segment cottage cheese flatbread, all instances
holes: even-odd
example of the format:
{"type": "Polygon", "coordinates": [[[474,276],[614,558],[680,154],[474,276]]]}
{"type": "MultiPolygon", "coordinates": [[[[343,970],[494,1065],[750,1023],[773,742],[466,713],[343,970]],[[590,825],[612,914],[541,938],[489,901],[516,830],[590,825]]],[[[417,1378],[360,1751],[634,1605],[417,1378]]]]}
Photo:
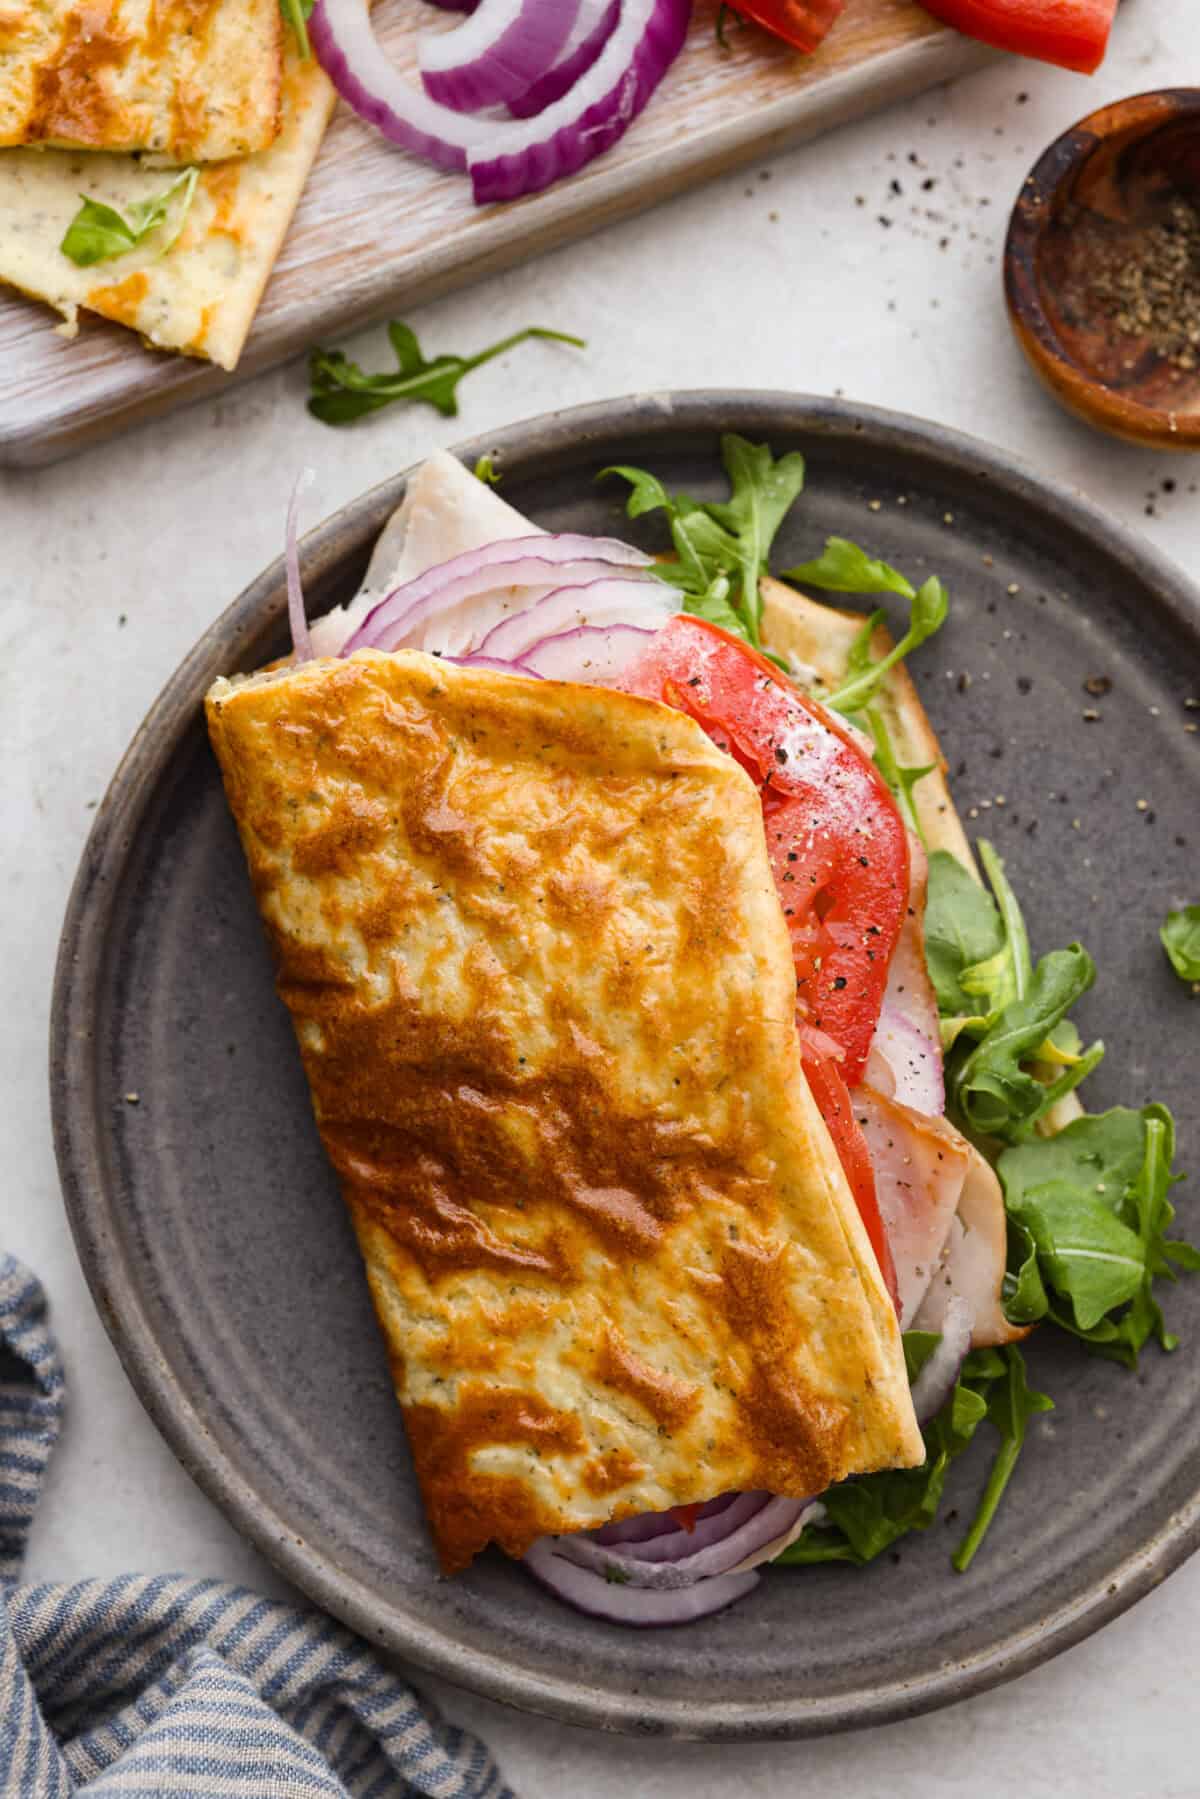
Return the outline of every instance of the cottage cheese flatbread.
{"type": "Polygon", "coordinates": [[[284,60],[281,133],[270,148],[241,159],[204,165],[182,234],[164,255],[155,237],[111,263],[79,268],[60,251],[61,241],[85,194],[124,211],[131,203],[161,193],[172,175],[168,169],[143,167],[133,156],[15,148],[0,152],[0,278],[56,308],[72,326],[81,307],[135,329],[152,346],[206,358],[229,370],[236,365],[266,284],[318,150],[335,101],[333,88],[314,60],[301,61],[289,41],[284,60]]]}
{"type": "Polygon", "coordinates": [[[216,685],[208,698],[209,726],[300,1045],[319,1127],[358,1233],[434,1538],[446,1571],[462,1568],[490,1541],[519,1556],[537,1537],[744,1490],[813,1495],[847,1474],[922,1460],[894,1311],[800,1061],[790,944],[768,864],[759,797],[745,774],[686,715],[621,693],[453,667],[419,653],[361,653],[216,685]]]}
{"type": "Polygon", "coordinates": [[[81,149],[153,151],[180,163],[224,159],[266,149],[278,135],[282,26],[277,0],[0,0],[0,146],[55,145],[81,149]]]}

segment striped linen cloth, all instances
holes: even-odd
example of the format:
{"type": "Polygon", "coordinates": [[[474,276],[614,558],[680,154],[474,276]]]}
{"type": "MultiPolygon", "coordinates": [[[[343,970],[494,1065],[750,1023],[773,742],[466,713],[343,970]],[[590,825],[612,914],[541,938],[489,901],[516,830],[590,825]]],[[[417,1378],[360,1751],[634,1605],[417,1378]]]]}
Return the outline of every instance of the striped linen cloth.
{"type": "Polygon", "coordinates": [[[16,1584],[43,1475],[61,1427],[66,1387],[40,1284],[15,1258],[0,1255],[0,1796],[4,1799],[116,1799],[414,1799],[515,1799],[488,1752],[476,1738],[446,1723],[358,1640],[320,1613],[296,1610],[215,1580],[130,1575],[69,1585],[16,1584]]]}

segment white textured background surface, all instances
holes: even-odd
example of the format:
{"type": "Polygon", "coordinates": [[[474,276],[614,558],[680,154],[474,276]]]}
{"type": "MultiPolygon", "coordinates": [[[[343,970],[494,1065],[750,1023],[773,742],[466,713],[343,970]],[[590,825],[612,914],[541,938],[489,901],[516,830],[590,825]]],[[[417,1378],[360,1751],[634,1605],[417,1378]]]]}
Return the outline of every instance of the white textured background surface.
{"type": "MultiPolygon", "coordinates": [[[[278,1582],[182,1473],[138,1406],[95,1314],[74,1254],[60,1200],[50,1141],[44,1061],[53,958],[61,914],[97,798],[150,700],[202,628],[279,549],[285,502],[297,466],[310,461],[320,471],[310,517],[328,511],[428,449],[559,406],[650,388],[738,385],[840,394],[918,413],[982,435],[1080,487],[1187,565],[1200,553],[1199,465],[1124,448],[1077,428],[1035,386],[1007,335],[998,262],[1008,208],[1034,156],[1059,131],[1108,98],[1200,77],[1200,20],[1194,0],[1127,0],[1109,64],[1093,81],[1008,62],[413,315],[428,350],[468,350],[531,321],[586,336],[586,353],[532,344],[469,378],[458,422],[412,408],[336,435],[306,417],[304,370],[296,365],[38,475],[0,475],[0,717],[6,766],[0,875],[6,999],[0,1046],[0,1244],[28,1260],[47,1282],[73,1388],[70,1422],[36,1526],[28,1574],[55,1580],[136,1568],[224,1575],[278,1590],[278,1582]]],[[[1192,1697],[1200,1647],[1200,1562],[1100,1635],[1017,1684],[922,1720],[823,1743],[722,1748],[632,1743],[547,1724],[440,1687],[447,1709],[487,1733],[524,1799],[627,1793],[634,1799],[765,1799],[835,1790],[841,1799],[1020,1793],[1027,1799],[1177,1799],[1200,1792],[1200,1719],[1192,1697]]],[[[349,345],[355,357],[386,361],[382,331],[349,345]]],[[[798,1606],[797,1654],[810,1628],[798,1606]]]]}

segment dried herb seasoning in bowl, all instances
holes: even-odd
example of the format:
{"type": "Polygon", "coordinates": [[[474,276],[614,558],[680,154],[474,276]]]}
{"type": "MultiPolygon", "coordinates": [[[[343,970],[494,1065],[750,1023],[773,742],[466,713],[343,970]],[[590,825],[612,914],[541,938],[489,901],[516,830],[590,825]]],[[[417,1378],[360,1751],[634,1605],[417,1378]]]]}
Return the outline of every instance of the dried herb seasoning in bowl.
{"type": "Polygon", "coordinates": [[[1034,166],[1013,209],[1005,255],[1006,296],[1015,334],[1033,367],[1057,398],[1086,422],[1129,440],[1159,448],[1200,449],[1200,88],[1182,88],[1143,94],[1098,110],[1059,138],[1034,166]]]}

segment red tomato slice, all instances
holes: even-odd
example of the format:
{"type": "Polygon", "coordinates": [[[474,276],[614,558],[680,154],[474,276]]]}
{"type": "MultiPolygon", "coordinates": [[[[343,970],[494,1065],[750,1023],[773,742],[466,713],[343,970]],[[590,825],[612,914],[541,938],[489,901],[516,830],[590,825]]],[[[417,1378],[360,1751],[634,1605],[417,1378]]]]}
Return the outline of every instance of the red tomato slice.
{"type": "Polygon", "coordinates": [[[1083,73],[1093,73],[1104,58],[1118,0],[922,0],[928,12],[961,31],[990,45],[1083,73]]]}
{"type": "Polygon", "coordinates": [[[729,0],[736,11],[802,51],[811,52],[817,48],[843,10],[845,0],[729,0]]]}
{"type": "Polygon", "coordinates": [[[702,1508],[703,1502],[696,1502],[670,1508],[672,1515],[684,1531],[690,1534],[695,1530],[697,1519],[702,1508]]]}
{"type": "Polygon", "coordinates": [[[658,631],[653,644],[621,682],[627,690],[671,704],[693,717],[754,779],[762,796],[768,851],[793,946],[801,1016],[841,1048],[841,1074],[850,1088],[861,1081],[883,998],[889,962],[906,915],[910,857],[905,829],[886,782],[842,726],[817,703],[799,692],[766,659],[724,631],[697,618],[679,614],[658,631]]]}
{"type": "Polygon", "coordinates": [[[851,1187],[888,1290],[896,1301],[896,1275],[878,1204],[870,1155],[852,1110],[848,1088],[861,1080],[886,985],[888,965],[906,915],[909,874],[909,843],[894,800],[877,770],[830,713],[792,687],[765,658],[722,630],[692,616],[676,615],[620,683],[626,690],[685,710],[750,774],[761,794],[770,862],[792,941],[806,1076],[851,1187]]]}
{"type": "Polygon", "coordinates": [[[803,1063],[809,1085],[829,1132],[851,1189],[890,1297],[899,1312],[899,1289],[890,1243],[878,1204],[872,1160],[864,1135],[854,1115],[849,1091],[834,1060],[805,1053],[803,1063]]]}

